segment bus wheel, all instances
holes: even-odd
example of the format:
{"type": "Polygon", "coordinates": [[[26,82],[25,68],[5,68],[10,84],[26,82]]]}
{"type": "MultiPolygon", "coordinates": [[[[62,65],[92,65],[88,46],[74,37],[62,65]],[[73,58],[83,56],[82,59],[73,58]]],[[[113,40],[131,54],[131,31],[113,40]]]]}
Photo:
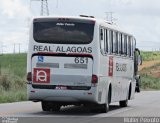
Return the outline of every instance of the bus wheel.
{"type": "Polygon", "coordinates": [[[51,108],[53,112],[54,111],[60,111],[61,105],[57,104],[53,104],[51,108]]]}
{"type": "Polygon", "coordinates": [[[102,114],[103,113],[107,113],[109,110],[109,105],[111,101],[111,89],[109,89],[108,96],[108,98],[105,104],[103,104],[102,114]]]}
{"type": "Polygon", "coordinates": [[[120,108],[121,107],[127,107],[128,105],[128,101],[131,97],[131,93],[132,87],[130,82],[129,89],[129,90],[127,94],[126,100],[119,101],[120,108]]]}
{"type": "Polygon", "coordinates": [[[45,111],[50,111],[51,107],[49,106],[48,102],[41,101],[43,102],[41,102],[42,110],[45,111]]]}
{"type": "Polygon", "coordinates": [[[127,107],[128,103],[128,98],[127,100],[119,101],[120,108],[121,107],[127,107]]]}
{"type": "Polygon", "coordinates": [[[126,100],[119,101],[120,108],[121,107],[127,107],[128,103],[128,99],[130,99],[131,89],[131,84],[129,87],[129,92],[128,92],[126,100]]]}
{"type": "Polygon", "coordinates": [[[136,90],[137,93],[140,93],[140,87],[137,87],[136,90]]]}
{"type": "MultiPolygon", "coordinates": [[[[120,108],[121,107],[127,107],[128,103],[128,98],[130,98],[128,95],[127,98],[126,100],[119,101],[120,108]]],[[[131,94],[127,94],[129,95],[131,94]]],[[[129,91],[130,91],[130,90],[129,89],[129,91]]]]}
{"type": "Polygon", "coordinates": [[[107,101],[105,105],[104,103],[103,106],[102,113],[107,113],[109,110],[109,103],[107,101]]]}
{"type": "Polygon", "coordinates": [[[141,78],[139,77],[137,78],[136,79],[136,85],[135,92],[140,93],[141,80],[141,78]]]}
{"type": "Polygon", "coordinates": [[[135,92],[140,93],[140,80],[137,80],[135,92]]]}

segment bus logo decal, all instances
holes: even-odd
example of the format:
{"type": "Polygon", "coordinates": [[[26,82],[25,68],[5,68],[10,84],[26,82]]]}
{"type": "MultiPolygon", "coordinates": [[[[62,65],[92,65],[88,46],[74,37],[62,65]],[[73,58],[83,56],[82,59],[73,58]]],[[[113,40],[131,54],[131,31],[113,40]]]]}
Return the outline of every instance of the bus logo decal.
{"type": "Polygon", "coordinates": [[[34,68],[34,72],[33,81],[35,83],[50,83],[50,69],[38,68],[34,68]]]}
{"type": "Polygon", "coordinates": [[[109,58],[109,65],[108,76],[113,76],[113,57],[111,55],[109,58]]]}

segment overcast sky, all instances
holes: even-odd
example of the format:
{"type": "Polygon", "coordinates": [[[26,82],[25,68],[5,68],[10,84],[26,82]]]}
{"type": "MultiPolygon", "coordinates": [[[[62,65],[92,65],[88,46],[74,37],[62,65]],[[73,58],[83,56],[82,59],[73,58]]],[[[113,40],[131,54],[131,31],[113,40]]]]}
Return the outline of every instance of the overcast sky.
{"type": "MultiPolygon", "coordinates": [[[[122,28],[123,28],[135,36],[137,40],[137,47],[143,50],[151,50],[160,49],[160,0],[48,0],[50,14],[51,16],[58,15],[70,15],[77,16],[81,14],[92,15],[98,18],[106,19],[106,15],[105,12],[113,12],[113,15],[116,20],[116,24],[122,28]]],[[[2,49],[4,53],[9,52],[14,52],[14,43],[15,47],[17,53],[19,50],[19,44],[22,52],[27,51],[29,21],[30,17],[40,15],[40,2],[33,1],[30,5],[30,0],[0,0],[0,52],[2,52],[2,49]]]]}

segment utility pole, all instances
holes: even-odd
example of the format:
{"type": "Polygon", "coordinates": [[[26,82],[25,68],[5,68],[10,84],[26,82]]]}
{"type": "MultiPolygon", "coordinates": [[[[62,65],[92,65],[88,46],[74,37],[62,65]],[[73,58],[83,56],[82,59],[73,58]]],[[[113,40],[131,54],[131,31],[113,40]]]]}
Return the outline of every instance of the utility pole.
{"type": "MultiPolygon", "coordinates": [[[[49,16],[49,9],[48,4],[48,0],[31,0],[31,2],[34,1],[40,1],[41,3],[41,10],[40,15],[43,16],[49,16]]],[[[31,5],[30,4],[30,6],[31,6],[31,5]]]]}
{"type": "Polygon", "coordinates": [[[3,48],[4,46],[2,41],[1,44],[1,53],[2,51],[1,55],[3,55],[3,51],[4,53],[3,48]]]}
{"type": "Polygon", "coordinates": [[[20,46],[21,44],[19,42],[19,55],[20,53],[20,46]]]}
{"type": "Polygon", "coordinates": [[[15,55],[15,44],[14,42],[14,47],[13,52],[15,55]]]}

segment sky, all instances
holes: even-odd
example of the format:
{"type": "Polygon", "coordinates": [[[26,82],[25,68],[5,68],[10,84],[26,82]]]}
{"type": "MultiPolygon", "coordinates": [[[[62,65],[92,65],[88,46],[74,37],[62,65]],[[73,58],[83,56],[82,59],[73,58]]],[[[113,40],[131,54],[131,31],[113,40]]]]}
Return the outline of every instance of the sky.
{"type": "MultiPolygon", "coordinates": [[[[50,16],[62,15],[69,16],[77,16],[83,14],[87,15],[91,15],[97,18],[106,19],[106,12],[113,12],[114,23],[123,29],[134,35],[137,41],[137,47],[142,50],[148,51],[155,50],[160,50],[160,15],[159,17],[160,9],[160,0],[48,0],[49,10],[50,16]]],[[[27,52],[29,37],[29,26],[30,18],[36,16],[40,16],[40,11],[41,5],[40,1],[34,1],[30,2],[30,0],[0,0],[0,54],[3,53],[23,52],[27,52]]]]}

